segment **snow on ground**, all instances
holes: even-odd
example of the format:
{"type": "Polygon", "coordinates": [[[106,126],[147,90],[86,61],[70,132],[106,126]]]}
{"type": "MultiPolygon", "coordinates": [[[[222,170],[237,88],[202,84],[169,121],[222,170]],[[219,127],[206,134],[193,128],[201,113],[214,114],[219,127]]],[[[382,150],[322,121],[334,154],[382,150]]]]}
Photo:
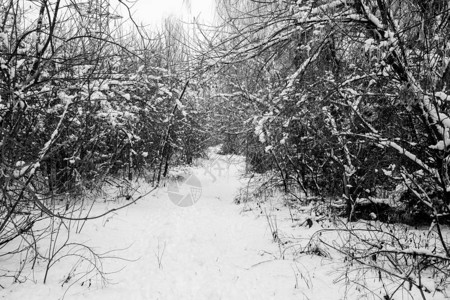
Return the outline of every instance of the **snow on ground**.
{"type": "MultiPolygon", "coordinates": [[[[198,202],[188,207],[179,207],[170,200],[166,188],[162,188],[126,209],[87,224],[80,235],[73,235],[74,239],[92,247],[99,253],[117,249],[124,249],[111,254],[131,261],[108,259],[103,267],[106,272],[114,272],[106,276],[111,283],[103,287],[100,280],[92,280],[81,285],[82,280],[71,286],[71,278],[64,284],[72,265],[62,259],[50,272],[47,284],[43,284],[43,265],[39,265],[35,272],[23,273],[28,279],[24,284],[14,284],[0,291],[0,299],[60,299],[64,294],[66,299],[261,299],[302,299],[306,293],[310,299],[331,299],[324,288],[332,281],[318,281],[313,288],[316,292],[306,291],[304,279],[296,279],[297,266],[293,261],[274,259],[279,251],[277,245],[273,242],[265,217],[252,214],[242,214],[242,208],[232,202],[241,183],[238,178],[242,164],[226,164],[219,156],[192,170],[201,183],[202,194],[198,202]]],[[[96,214],[118,204],[109,202],[95,207],[96,214]]],[[[314,277],[316,270],[304,270],[307,277],[314,277]]]]}
{"type": "MultiPolygon", "coordinates": [[[[292,226],[291,217],[286,208],[269,203],[265,206],[236,205],[233,201],[239,188],[246,182],[239,179],[244,167],[242,158],[237,157],[231,162],[230,157],[216,155],[191,170],[197,180],[194,185],[200,183],[201,195],[195,204],[185,207],[175,205],[170,183],[125,209],[86,224],[81,233],[71,237],[76,241],[91,246],[94,251],[101,253],[114,250],[104,262],[103,269],[107,274],[108,284],[104,285],[99,277],[81,278],[87,264],[80,264],[77,270],[73,270],[70,258],[64,258],[51,269],[47,283],[43,284],[44,263],[38,264],[34,271],[24,270],[21,279],[27,278],[26,282],[0,288],[0,299],[81,299],[85,300],[94,299],[245,299],[343,299],[345,294],[351,299],[373,299],[354,295],[346,290],[343,284],[334,280],[342,273],[342,263],[317,255],[301,255],[295,259],[284,250],[290,246],[274,243],[267,216],[279,226],[279,234],[285,237],[291,234],[293,240],[307,241],[318,225],[314,224],[312,228],[292,226]]],[[[94,215],[117,205],[117,202],[105,202],[94,207],[94,215]]],[[[174,172],[179,179],[192,177],[185,171],[174,172]]],[[[188,193],[193,186],[181,188],[175,192],[188,193]]],[[[141,191],[151,189],[148,185],[142,183],[141,191]]],[[[0,263],[6,266],[8,262],[0,259],[0,263]]]]}

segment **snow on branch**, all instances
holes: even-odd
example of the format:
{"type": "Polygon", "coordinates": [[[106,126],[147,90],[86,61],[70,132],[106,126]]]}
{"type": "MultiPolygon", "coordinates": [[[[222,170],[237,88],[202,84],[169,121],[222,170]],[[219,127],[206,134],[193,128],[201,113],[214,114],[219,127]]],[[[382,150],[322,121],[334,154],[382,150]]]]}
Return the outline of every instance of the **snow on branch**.
{"type": "Polygon", "coordinates": [[[386,246],[376,252],[385,252],[398,254],[413,255],[417,255],[429,257],[436,258],[441,260],[450,261],[450,257],[446,256],[446,255],[434,253],[430,250],[425,248],[414,248],[400,249],[390,246],[386,246]]]}
{"type": "Polygon", "coordinates": [[[297,78],[303,73],[310,63],[314,62],[317,58],[321,52],[323,45],[321,45],[317,50],[314,55],[305,60],[300,66],[294,74],[290,75],[287,79],[287,84],[280,94],[280,98],[283,98],[287,96],[287,94],[293,90],[293,86],[297,78]]]}
{"type": "Polygon", "coordinates": [[[347,85],[356,81],[362,80],[370,78],[376,77],[376,74],[374,73],[369,73],[371,74],[359,75],[355,75],[355,76],[350,78],[346,80],[340,84],[340,87],[343,87],[347,85]]]}
{"type": "Polygon", "coordinates": [[[336,1],[332,1],[326,4],[321,5],[312,9],[310,13],[311,15],[315,15],[328,12],[341,6],[347,6],[354,3],[354,1],[350,0],[334,0],[336,1]]]}
{"type": "MultiPolygon", "coordinates": [[[[432,149],[443,150],[447,148],[450,142],[450,117],[446,114],[439,111],[437,106],[432,102],[432,98],[423,91],[418,83],[412,74],[408,70],[406,72],[408,79],[411,84],[412,91],[414,92],[422,110],[425,117],[431,120],[431,124],[437,129],[440,134],[440,139],[437,144],[429,146],[432,149]]],[[[443,99],[447,100],[447,94],[437,92],[434,96],[442,101],[443,99]]]]}
{"type": "Polygon", "coordinates": [[[392,198],[382,198],[372,197],[368,197],[366,198],[357,198],[356,200],[356,204],[362,205],[375,204],[379,204],[377,205],[384,204],[392,208],[396,208],[398,207],[400,203],[396,201],[392,198]]]}
{"type": "Polygon", "coordinates": [[[418,165],[423,169],[437,178],[440,178],[436,169],[432,168],[425,163],[414,154],[412,153],[393,141],[381,140],[376,143],[382,146],[387,146],[396,150],[401,154],[405,156],[414,162],[418,165]]]}
{"type": "Polygon", "coordinates": [[[443,92],[437,92],[434,94],[436,98],[438,98],[442,101],[450,101],[450,96],[443,92]]]}
{"type": "Polygon", "coordinates": [[[44,145],[42,149],[40,150],[38,159],[33,163],[25,165],[23,162],[18,162],[15,166],[19,168],[13,171],[13,178],[17,179],[25,175],[25,174],[34,175],[35,171],[40,167],[40,163],[48,152],[50,148],[55,141],[59,133],[60,128],[65,117],[67,113],[69,106],[72,102],[74,96],[69,96],[63,92],[60,92],[58,96],[65,105],[64,111],[60,118],[59,122],[49,139],[44,145]]]}
{"type": "Polygon", "coordinates": [[[424,162],[414,154],[398,144],[396,142],[387,140],[379,136],[378,132],[373,132],[362,135],[358,135],[363,137],[374,141],[378,146],[383,147],[389,147],[395,150],[417,164],[424,170],[431,174],[437,179],[439,180],[439,174],[436,169],[431,167],[424,162]]]}
{"type": "Polygon", "coordinates": [[[364,12],[365,14],[367,19],[380,30],[384,30],[384,27],[381,21],[373,14],[371,12],[369,8],[361,2],[362,8],[363,6],[364,12]]]}
{"type": "MultiPolygon", "coordinates": [[[[445,114],[439,112],[437,108],[432,102],[429,96],[422,91],[417,84],[413,85],[415,93],[420,97],[419,95],[423,95],[420,100],[420,104],[424,113],[428,117],[432,120],[432,125],[434,125],[441,135],[441,139],[445,142],[449,137],[450,122],[450,118],[445,114]]],[[[415,83],[414,79],[410,75],[410,79],[415,83]]],[[[434,145],[437,149],[440,145],[434,145]]]]}
{"type": "Polygon", "coordinates": [[[61,127],[67,113],[69,106],[72,102],[67,99],[64,101],[66,101],[64,111],[60,118],[59,122],[57,126],[53,132],[49,140],[45,143],[44,147],[40,150],[39,154],[39,158],[37,163],[42,160],[47,153],[51,146],[55,141],[59,133],[59,131],[61,127]]]}

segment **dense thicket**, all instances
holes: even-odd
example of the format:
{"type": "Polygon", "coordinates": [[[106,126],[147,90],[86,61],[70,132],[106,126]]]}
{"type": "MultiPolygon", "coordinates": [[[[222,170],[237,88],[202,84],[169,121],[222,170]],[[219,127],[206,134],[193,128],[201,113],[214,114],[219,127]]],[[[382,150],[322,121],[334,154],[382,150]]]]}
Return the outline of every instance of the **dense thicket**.
{"type": "Polygon", "coordinates": [[[422,298],[426,299],[421,279],[425,275],[448,283],[449,244],[441,225],[450,221],[450,176],[448,168],[450,161],[450,117],[449,104],[450,80],[449,1],[355,0],[281,0],[262,0],[254,1],[220,0],[218,9],[223,22],[218,35],[211,35],[208,59],[214,67],[216,96],[221,99],[220,110],[234,110],[233,116],[221,132],[224,152],[243,153],[252,172],[267,174],[263,187],[279,188],[296,200],[327,199],[328,207],[323,213],[329,215],[340,205],[339,198],[344,204],[341,211],[349,222],[361,217],[373,220],[357,229],[351,225],[335,228],[341,235],[341,241],[326,242],[322,235],[328,230],[319,231],[311,241],[314,250],[324,246],[344,255],[348,265],[345,276],[354,271],[359,274],[355,282],[367,277],[370,271],[384,284],[394,283],[396,288],[383,298],[389,299],[408,282],[420,290],[422,298]],[[384,222],[430,225],[428,233],[420,236],[405,229],[405,239],[389,225],[384,222]]]}
{"type": "MultiPolygon", "coordinates": [[[[173,20],[169,20],[159,34],[155,32],[150,39],[142,28],[126,26],[121,27],[105,1],[74,2],[57,0],[31,2],[25,5],[22,0],[0,1],[0,257],[35,248],[34,257],[47,257],[42,253],[38,253],[36,244],[39,239],[33,228],[36,222],[46,218],[70,221],[74,219],[84,220],[89,217],[89,210],[83,213],[86,191],[91,192],[107,184],[119,190],[129,186],[131,180],[144,176],[156,185],[167,173],[170,164],[191,163],[193,159],[201,155],[206,147],[207,134],[202,123],[202,98],[196,93],[196,80],[191,80],[186,47],[182,42],[184,31],[173,20]],[[14,243],[13,247],[10,242],[22,237],[26,243],[14,243]]],[[[123,196],[130,200],[135,200],[129,189],[123,196]]],[[[55,229],[49,227],[43,231],[51,234],[55,229]]],[[[123,9],[127,13],[126,3],[123,9]]]]}
{"type": "Polygon", "coordinates": [[[446,38],[449,30],[447,1],[338,1],[221,1],[221,14],[224,20],[223,31],[228,33],[216,39],[209,57],[221,66],[221,97],[228,99],[228,106],[246,112],[241,119],[241,128],[225,135],[225,149],[245,152],[255,171],[277,170],[280,183],[288,191],[302,190],[307,193],[325,196],[343,196],[347,202],[347,213],[351,215],[358,203],[383,199],[383,204],[403,205],[401,209],[427,213],[430,219],[446,219],[450,211],[450,184],[448,170],[448,155],[449,129],[448,124],[449,46],[446,38]],[[252,136],[242,135],[245,121],[253,124],[252,136]],[[237,138],[245,140],[237,150],[233,143],[237,138]]]}

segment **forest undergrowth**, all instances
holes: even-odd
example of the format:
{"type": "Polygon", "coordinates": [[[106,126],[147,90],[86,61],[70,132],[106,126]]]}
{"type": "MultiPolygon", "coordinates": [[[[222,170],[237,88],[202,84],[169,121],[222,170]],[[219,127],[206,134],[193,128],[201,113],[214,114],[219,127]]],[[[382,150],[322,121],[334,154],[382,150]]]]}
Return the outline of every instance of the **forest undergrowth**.
{"type": "Polygon", "coordinates": [[[333,275],[335,282],[345,285],[344,299],[354,299],[354,292],[369,299],[433,299],[439,295],[447,297],[450,291],[449,260],[441,242],[441,234],[446,241],[450,238],[450,227],[444,226],[439,229],[421,224],[409,225],[399,222],[390,222],[380,221],[373,210],[368,213],[369,219],[359,219],[349,222],[345,216],[345,202],[331,198],[327,199],[315,196],[307,196],[298,191],[296,198],[284,192],[282,184],[273,181],[273,173],[246,176],[245,184],[235,198],[235,203],[242,205],[242,212],[258,214],[267,221],[267,228],[271,233],[273,243],[278,245],[279,251],[272,254],[274,259],[289,260],[303,262],[306,257],[312,256],[319,257],[333,265],[336,271],[333,275]]]}

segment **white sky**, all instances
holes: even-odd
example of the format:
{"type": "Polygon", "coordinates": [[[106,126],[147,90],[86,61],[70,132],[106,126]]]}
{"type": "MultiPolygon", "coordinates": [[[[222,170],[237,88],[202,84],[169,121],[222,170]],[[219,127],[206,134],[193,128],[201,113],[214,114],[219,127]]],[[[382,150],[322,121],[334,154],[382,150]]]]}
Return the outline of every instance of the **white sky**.
{"type": "MultiPolygon", "coordinates": [[[[213,23],[216,0],[121,0],[131,7],[131,12],[135,21],[140,25],[148,25],[155,27],[161,25],[163,20],[169,16],[173,16],[186,22],[192,22],[194,17],[202,23],[208,24],[213,23]]],[[[116,25],[128,19],[128,13],[122,4],[119,3],[119,0],[107,0],[110,6],[110,12],[118,15],[123,18],[116,21],[116,25]]],[[[38,9],[39,6],[37,2],[24,1],[24,6],[26,3],[26,8],[32,8],[26,13],[31,14],[38,9]]],[[[70,0],[65,0],[63,6],[67,5],[70,0]]],[[[78,0],[75,2],[86,3],[82,0],[78,0]]],[[[32,15],[30,18],[34,19],[32,15]]]]}
{"type": "Polygon", "coordinates": [[[187,22],[192,21],[194,17],[198,18],[199,20],[207,23],[212,22],[214,13],[215,0],[137,0],[136,4],[133,6],[132,11],[134,13],[134,17],[137,22],[146,25],[158,26],[166,18],[172,15],[187,22]],[[188,6],[187,2],[191,3],[188,6]]]}

